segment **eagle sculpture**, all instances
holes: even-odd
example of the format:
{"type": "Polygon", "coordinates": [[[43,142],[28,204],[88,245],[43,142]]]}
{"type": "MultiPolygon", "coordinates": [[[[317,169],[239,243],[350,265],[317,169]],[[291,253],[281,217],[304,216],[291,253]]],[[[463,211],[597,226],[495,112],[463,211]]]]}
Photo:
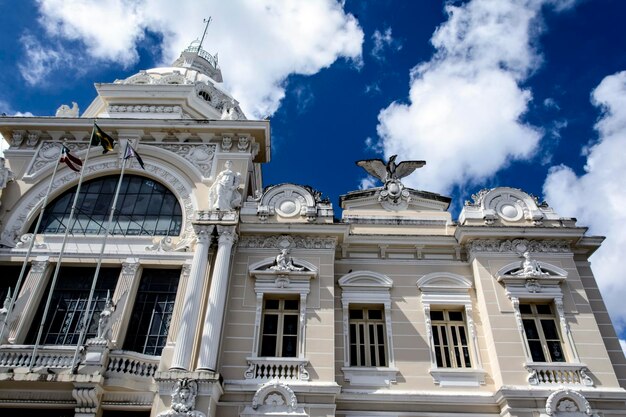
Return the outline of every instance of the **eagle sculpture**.
{"type": "Polygon", "coordinates": [[[370,159],[357,161],[356,164],[364,169],[373,176],[379,179],[384,183],[395,180],[397,181],[409,175],[417,169],[422,167],[427,163],[424,161],[404,161],[397,164],[394,162],[398,155],[392,155],[387,163],[380,159],[370,159]]]}

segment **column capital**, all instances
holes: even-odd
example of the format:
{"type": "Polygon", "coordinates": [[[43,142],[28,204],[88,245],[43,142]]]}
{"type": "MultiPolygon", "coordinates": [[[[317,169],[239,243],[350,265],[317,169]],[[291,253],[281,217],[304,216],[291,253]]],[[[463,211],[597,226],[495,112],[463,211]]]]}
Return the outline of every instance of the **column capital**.
{"type": "Polygon", "coordinates": [[[44,257],[38,256],[36,259],[31,262],[31,271],[37,273],[43,273],[50,262],[49,257],[44,257]]]}
{"type": "Polygon", "coordinates": [[[122,264],[122,274],[127,275],[134,275],[137,271],[139,267],[139,262],[137,258],[127,258],[122,264]]]}
{"type": "Polygon", "coordinates": [[[213,231],[215,226],[213,225],[193,224],[194,232],[195,232],[198,243],[210,243],[212,236],[213,231]]]}
{"type": "Polygon", "coordinates": [[[218,240],[218,245],[233,245],[237,240],[238,236],[235,230],[235,226],[216,226],[219,237],[218,240]]]}

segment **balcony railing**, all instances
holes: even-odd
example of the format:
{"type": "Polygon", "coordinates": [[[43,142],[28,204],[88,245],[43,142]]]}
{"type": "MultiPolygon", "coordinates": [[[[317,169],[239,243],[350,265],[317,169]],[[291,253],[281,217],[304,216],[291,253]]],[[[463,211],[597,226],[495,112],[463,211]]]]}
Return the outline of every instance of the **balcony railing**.
{"type": "Polygon", "coordinates": [[[152,378],[157,370],[160,360],[160,356],[156,356],[146,355],[130,351],[116,350],[109,353],[109,361],[106,370],[106,377],[133,377],[142,379],[147,378],[152,378]]]}
{"type": "Polygon", "coordinates": [[[244,375],[246,379],[265,380],[277,379],[282,380],[288,380],[293,381],[300,380],[304,381],[309,380],[309,374],[305,367],[308,363],[308,360],[298,358],[265,357],[261,358],[246,358],[249,366],[244,375]]]}
{"type": "Polygon", "coordinates": [[[592,378],[586,373],[589,371],[586,365],[578,363],[536,363],[528,363],[524,366],[529,373],[528,380],[531,385],[573,385],[594,386],[592,378]]]}
{"type": "MultiPolygon", "coordinates": [[[[68,369],[72,368],[76,346],[42,346],[37,349],[37,354],[32,367],[39,367],[59,369],[68,369]]],[[[15,368],[28,367],[31,362],[33,351],[33,346],[25,345],[5,345],[0,348],[0,368],[15,368]]]]}

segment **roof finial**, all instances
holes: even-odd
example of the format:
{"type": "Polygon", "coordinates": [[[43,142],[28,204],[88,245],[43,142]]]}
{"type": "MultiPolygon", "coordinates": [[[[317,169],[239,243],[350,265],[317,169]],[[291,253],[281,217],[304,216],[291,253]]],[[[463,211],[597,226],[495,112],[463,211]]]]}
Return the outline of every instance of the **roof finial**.
{"type": "Polygon", "coordinates": [[[207,32],[208,28],[209,25],[212,19],[210,16],[208,19],[203,19],[203,22],[206,23],[206,24],[202,38],[201,38],[198,50],[198,54],[200,50],[201,50],[203,42],[207,32]]]}

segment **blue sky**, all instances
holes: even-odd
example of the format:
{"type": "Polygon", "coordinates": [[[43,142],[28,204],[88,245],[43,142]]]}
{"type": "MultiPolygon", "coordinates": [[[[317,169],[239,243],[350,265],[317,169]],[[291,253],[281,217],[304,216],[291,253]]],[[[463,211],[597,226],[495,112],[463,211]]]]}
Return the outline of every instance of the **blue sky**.
{"type": "Polygon", "coordinates": [[[563,216],[578,218],[594,234],[608,236],[603,248],[591,259],[614,321],[624,336],[626,285],[619,260],[626,241],[624,184],[626,176],[626,72],[626,37],[623,30],[626,2],[619,0],[536,0],[404,1],[396,0],[224,1],[109,0],[0,2],[0,63],[0,113],[50,116],[62,104],[76,101],[83,111],[95,96],[94,82],[112,82],[142,70],[171,62],[188,43],[202,34],[202,17],[213,16],[204,46],[209,52],[219,54],[225,87],[240,101],[249,118],[270,117],[273,141],[272,161],[264,170],[265,185],[286,182],[312,185],[337,205],[339,195],[372,184],[353,161],[399,153],[399,159],[426,159],[427,165],[405,181],[411,186],[452,196],[455,219],[464,201],[481,188],[504,185],[521,188],[545,200],[563,216]]]}

